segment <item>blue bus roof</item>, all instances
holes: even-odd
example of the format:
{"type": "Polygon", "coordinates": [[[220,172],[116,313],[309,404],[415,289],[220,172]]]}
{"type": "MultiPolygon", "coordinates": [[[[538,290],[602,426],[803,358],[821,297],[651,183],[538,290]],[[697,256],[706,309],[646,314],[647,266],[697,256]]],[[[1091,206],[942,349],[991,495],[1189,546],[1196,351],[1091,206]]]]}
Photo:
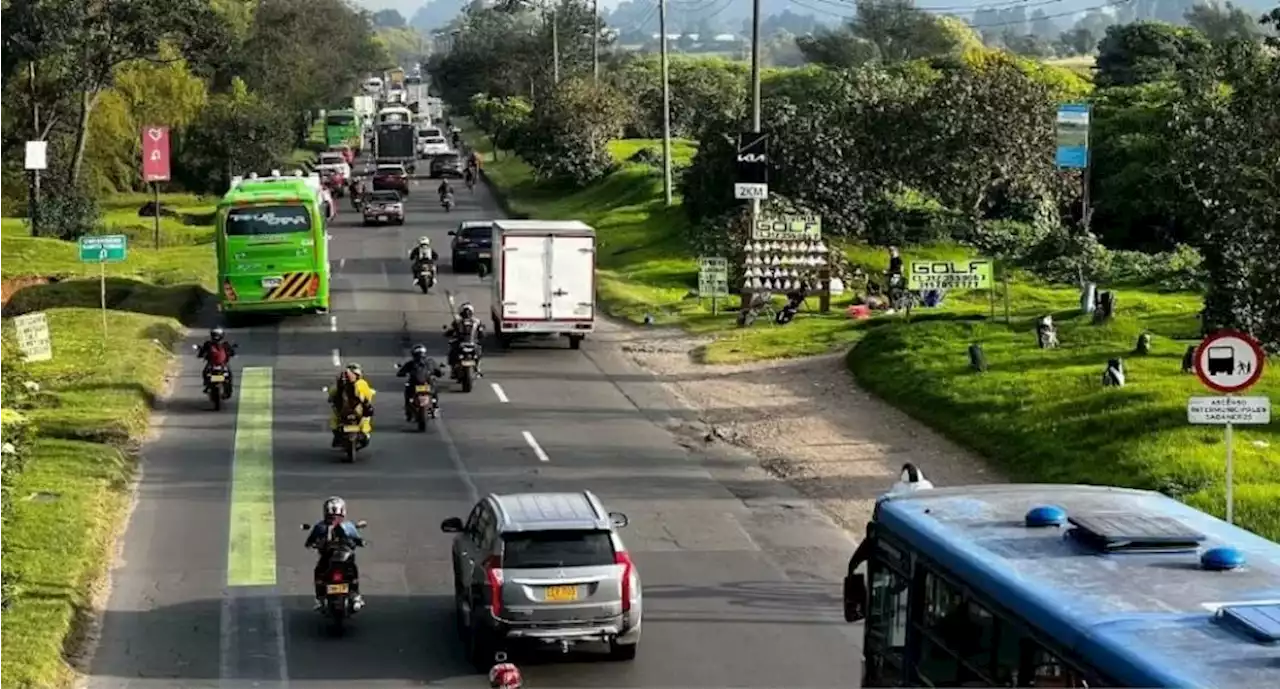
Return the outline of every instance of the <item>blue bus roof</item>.
{"type": "Polygon", "coordinates": [[[996,485],[933,489],[881,498],[875,518],[885,529],[951,571],[969,587],[997,601],[1107,675],[1132,687],[1280,687],[1280,644],[1259,641],[1240,630],[1215,619],[1215,612],[1226,605],[1267,604],[1266,614],[1275,616],[1280,600],[1280,546],[1156,492],[1089,486],[1056,485],[996,485]],[[1032,528],[1025,525],[1025,516],[1033,507],[1054,505],[1077,517],[1101,514],[1173,519],[1205,537],[1198,550],[1178,552],[1104,552],[1066,534],[1071,526],[1032,528]],[[1246,557],[1245,567],[1232,571],[1209,571],[1200,566],[1200,553],[1217,546],[1232,546],[1246,557]]]}

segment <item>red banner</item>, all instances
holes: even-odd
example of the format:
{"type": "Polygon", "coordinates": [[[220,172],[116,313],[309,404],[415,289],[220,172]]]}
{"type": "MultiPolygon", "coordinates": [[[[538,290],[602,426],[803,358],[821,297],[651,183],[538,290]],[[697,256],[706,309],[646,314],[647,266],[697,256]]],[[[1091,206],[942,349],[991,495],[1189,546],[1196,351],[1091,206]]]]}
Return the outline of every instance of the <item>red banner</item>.
{"type": "Polygon", "coordinates": [[[170,181],[170,158],[169,131],[168,127],[152,126],[142,128],[142,174],[145,182],[170,181]]]}

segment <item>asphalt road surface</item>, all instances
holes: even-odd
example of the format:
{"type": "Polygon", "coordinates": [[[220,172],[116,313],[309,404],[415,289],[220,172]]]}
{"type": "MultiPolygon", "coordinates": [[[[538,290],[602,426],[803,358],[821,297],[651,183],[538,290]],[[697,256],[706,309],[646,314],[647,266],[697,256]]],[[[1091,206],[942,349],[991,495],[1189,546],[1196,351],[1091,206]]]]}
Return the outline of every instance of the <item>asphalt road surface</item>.
{"type": "Polygon", "coordinates": [[[459,183],[458,206],[448,214],[436,203],[435,181],[414,181],[405,226],[362,228],[347,199],[331,233],[333,312],[260,323],[228,331],[239,347],[236,400],[215,414],[200,394],[200,362],[188,360],[157,422],[157,437],[145,448],[144,475],[119,560],[95,655],[88,668],[93,689],[227,687],[364,688],[486,685],[466,663],[454,629],[449,535],[438,531],[441,519],[466,515],[479,494],[509,491],[590,489],[631,520],[623,534],[642,576],[646,618],[640,653],[633,663],[612,662],[586,651],[522,660],[527,687],[854,687],[860,678],[859,632],[840,620],[838,578],[851,551],[849,538],[778,482],[746,470],[741,459],[687,450],[661,423],[687,414],[655,382],[598,340],[571,352],[564,341],[523,345],[504,353],[487,340],[484,376],[469,395],[452,386],[442,394],[442,418],[423,435],[402,421],[401,385],[392,368],[419,341],[442,360],[446,349],[441,330],[449,319],[445,290],[473,303],[487,324],[491,279],[450,272],[447,232],[463,220],[492,219],[500,212],[484,187],[470,193],[459,183]],[[317,520],[325,496],[346,497],[352,518],[368,520],[371,546],[358,554],[367,606],[341,638],[332,637],[312,607],[313,553],[304,549],[300,523],[317,520]],[[347,362],[359,362],[380,395],[372,444],[351,466],[329,444],[325,387],[347,362]],[[426,234],[441,253],[442,283],[425,296],[411,282],[407,254],[418,236],[426,234]]]}

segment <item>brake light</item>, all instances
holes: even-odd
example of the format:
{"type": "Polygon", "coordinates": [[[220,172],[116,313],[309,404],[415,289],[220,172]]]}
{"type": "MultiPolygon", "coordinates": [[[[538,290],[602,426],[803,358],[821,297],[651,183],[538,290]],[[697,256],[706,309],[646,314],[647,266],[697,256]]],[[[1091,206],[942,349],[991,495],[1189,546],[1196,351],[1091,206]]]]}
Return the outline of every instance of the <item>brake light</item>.
{"type": "Polygon", "coordinates": [[[619,551],[615,553],[615,563],[622,566],[621,592],[622,604],[623,613],[631,611],[632,601],[632,579],[634,575],[634,564],[627,551],[619,551]]]}
{"type": "Polygon", "coordinates": [[[238,296],[229,279],[226,279],[223,284],[223,291],[225,298],[229,301],[233,301],[237,300],[238,296]]]}
{"type": "Polygon", "coordinates": [[[314,273],[309,282],[307,290],[307,295],[313,297],[317,294],[319,285],[319,275],[314,273]]]}
{"type": "Polygon", "coordinates": [[[343,573],[340,569],[336,569],[331,572],[331,580],[334,582],[339,583],[343,581],[343,573]]]}
{"type": "Polygon", "coordinates": [[[484,564],[490,596],[490,606],[495,617],[500,617],[502,610],[502,596],[503,574],[499,557],[495,555],[488,558],[484,564]]]}

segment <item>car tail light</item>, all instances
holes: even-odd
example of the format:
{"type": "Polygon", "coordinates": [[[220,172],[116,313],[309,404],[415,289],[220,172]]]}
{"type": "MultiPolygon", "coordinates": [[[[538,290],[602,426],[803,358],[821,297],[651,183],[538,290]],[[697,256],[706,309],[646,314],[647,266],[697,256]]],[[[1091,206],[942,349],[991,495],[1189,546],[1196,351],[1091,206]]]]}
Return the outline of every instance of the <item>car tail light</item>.
{"type": "Polygon", "coordinates": [[[485,561],[484,565],[490,597],[490,604],[493,616],[500,617],[502,610],[502,597],[503,575],[500,559],[497,555],[490,557],[485,561]]]}
{"type": "Polygon", "coordinates": [[[331,580],[334,582],[339,583],[343,581],[343,573],[341,569],[336,569],[331,572],[331,580]]]}
{"type": "Polygon", "coordinates": [[[622,611],[625,613],[631,611],[632,601],[632,579],[634,575],[634,564],[627,551],[619,551],[615,553],[615,563],[622,566],[621,590],[622,606],[622,611]]]}
{"type": "Polygon", "coordinates": [[[225,298],[229,301],[233,301],[237,300],[238,296],[231,283],[230,280],[224,280],[223,287],[223,291],[225,298]]]}
{"type": "Polygon", "coordinates": [[[308,296],[314,297],[318,293],[319,281],[319,275],[314,273],[309,282],[307,292],[308,296]]]}

